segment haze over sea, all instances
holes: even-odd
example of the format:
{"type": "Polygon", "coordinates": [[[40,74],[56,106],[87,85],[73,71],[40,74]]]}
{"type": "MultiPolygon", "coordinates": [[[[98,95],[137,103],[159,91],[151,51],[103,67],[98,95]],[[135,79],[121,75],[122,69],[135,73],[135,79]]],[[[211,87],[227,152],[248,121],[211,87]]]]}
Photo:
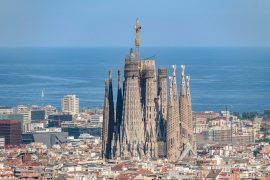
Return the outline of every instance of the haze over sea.
{"type": "MultiPolygon", "coordinates": [[[[114,89],[114,97],[116,100],[117,76],[117,71],[119,67],[123,70],[125,57],[129,51],[128,47],[117,48],[0,48],[0,106],[15,106],[20,104],[41,105],[45,105],[50,104],[56,106],[60,111],[61,99],[65,94],[75,94],[79,96],[80,100],[80,107],[102,107],[104,92],[104,81],[108,76],[108,70],[113,69],[114,89]],[[43,89],[45,97],[41,99],[41,93],[43,89]]],[[[169,68],[169,76],[171,73],[171,65],[177,64],[177,70],[178,92],[180,86],[181,64],[186,64],[186,74],[191,76],[191,92],[194,111],[205,111],[209,110],[216,111],[225,110],[226,106],[233,111],[243,112],[246,111],[256,111],[261,112],[270,106],[270,48],[190,48],[148,47],[146,48],[141,48],[141,58],[148,58],[155,54],[155,58],[157,67],[165,67],[169,68]]]]}

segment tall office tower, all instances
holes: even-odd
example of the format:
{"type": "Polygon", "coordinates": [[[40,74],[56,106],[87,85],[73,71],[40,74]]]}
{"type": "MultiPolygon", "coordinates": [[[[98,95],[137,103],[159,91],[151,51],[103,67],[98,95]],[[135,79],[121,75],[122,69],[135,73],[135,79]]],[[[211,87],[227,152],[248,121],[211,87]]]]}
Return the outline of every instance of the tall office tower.
{"type": "Polygon", "coordinates": [[[21,125],[19,121],[15,120],[10,120],[11,119],[7,120],[0,120],[0,136],[5,138],[5,144],[8,145],[20,145],[21,143],[21,133],[22,135],[21,125]]]}
{"type": "Polygon", "coordinates": [[[158,71],[158,82],[157,101],[156,109],[157,113],[157,130],[158,150],[158,156],[161,157],[165,157],[166,155],[166,132],[167,112],[167,69],[165,68],[159,68],[158,71]]]}
{"type": "Polygon", "coordinates": [[[132,48],[125,61],[125,71],[124,75],[125,77],[124,86],[125,92],[124,90],[123,107],[123,120],[122,124],[123,128],[122,137],[123,137],[122,148],[122,156],[127,157],[144,157],[144,142],[145,144],[144,135],[144,124],[142,114],[142,110],[140,100],[139,77],[138,63],[135,58],[132,48]]]}
{"type": "Polygon", "coordinates": [[[63,97],[62,102],[62,112],[67,113],[74,115],[79,113],[79,98],[75,95],[67,95],[63,97]]]}
{"type": "Polygon", "coordinates": [[[145,60],[141,61],[141,70],[142,68],[141,75],[141,86],[142,102],[143,110],[145,138],[146,143],[145,146],[145,151],[147,158],[158,158],[158,149],[157,140],[156,119],[156,112],[155,108],[156,108],[155,100],[157,91],[156,90],[157,85],[156,82],[156,76],[155,61],[153,60],[145,60]]]}
{"type": "Polygon", "coordinates": [[[196,140],[194,136],[193,129],[193,121],[192,110],[192,106],[190,90],[190,76],[187,76],[186,79],[186,84],[187,98],[187,102],[188,118],[188,140],[192,147],[192,150],[195,155],[197,150],[196,145],[196,140]]]}
{"type": "Polygon", "coordinates": [[[108,159],[109,157],[109,153],[107,153],[107,146],[108,132],[109,116],[109,102],[108,95],[109,97],[108,92],[108,82],[106,79],[105,84],[105,92],[104,96],[103,113],[103,121],[102,138],[102,158],[105,159],[105,158],[108,159]]]}
{"type": "Polygon", "coordinates": [[[22,122],[21,124],[23,132],[27,132],[28,130],[29,125],[31,122],[31,110],[28,106],[20,105],[18,106],[14,109],[14,113],[17,114],[18,114],[22,115],[23,119],[22,118],[22,122]]]}
{"type": "Polygon", "coordinates": [[[168,103],[167,122],[167,157],[170,163],[171,162],[175,162],[179,160],[180,154],[179,148],[180,146],[180,129],[179,124],[180,126],[179,117],[179,107],[178,96],[176,78],[176,66],[173,66],[173,74],[171,78],[170,76],[170,83],[169,98],[168,103]]]}
{"type": "Polygon", "coordinates": [[[180,150],[183,151],[188,142],[188,118],[189,120],[188,114],[189,116],[188,107],[187,92],[185,80],[185,65],[181,65],[182,69],[181,80],[180,99],[179,101],[180,105],[179,107],[180,119],[180,127],[181,139],[182,139],[181,143],[180,150]]]}
{"type": "Polygon", "coordinates": [[[107,147],[109,154],[109,158],[112,158],[114,152],[113,151],[114,142],[113,144],[115,128],[115,120],[114,107],[113,94],[112,77],[112,73],[110,69],[109,74],[109,92],[108,96],[109,104],[109,115],[108,132],[108,140],[107,138],[108,147],[107,147]]]}

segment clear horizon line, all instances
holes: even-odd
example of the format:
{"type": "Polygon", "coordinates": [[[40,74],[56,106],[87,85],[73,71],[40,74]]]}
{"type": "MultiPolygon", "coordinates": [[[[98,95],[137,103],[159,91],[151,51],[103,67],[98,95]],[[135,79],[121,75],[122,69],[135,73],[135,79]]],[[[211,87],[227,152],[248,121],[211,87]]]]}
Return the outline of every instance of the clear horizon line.
{"type": "MultiPolygon", "coordinates": [[[[162,48],[270,48],[270,46],[261,46],[253,45],[255,46],[245,45],[241,45],[224,46],[219,45],[221,46],[163,46],[155,45],[151,46],[147,45],[148,46],[140,46],[140,48],[155,48],[153,47],[162,48]]],[[[94,46],[88,45],[90,46],[0,46],[0,48],[136,48],[133,46],[102,46],[96,45],[98,46],[94,46]]]]}

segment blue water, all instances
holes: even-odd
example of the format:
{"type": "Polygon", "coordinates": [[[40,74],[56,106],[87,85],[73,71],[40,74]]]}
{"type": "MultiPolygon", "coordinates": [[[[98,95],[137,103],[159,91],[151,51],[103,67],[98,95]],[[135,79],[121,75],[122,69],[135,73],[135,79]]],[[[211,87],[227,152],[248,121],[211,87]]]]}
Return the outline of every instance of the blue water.
{"type": "MultiPolygon", "coordinates": [[[[114,84],[114,88],[116,88],[117,71],[118,67],[123,69],[125,56],[129,52],[129,48],[0,48],[0,106],[15,106],[19,104],[34,104],[41,105],[52,104],[60,109],[62,97],[67,94],[77,94],[80,99],[80,107],[102,107],[104,90],[104,81],[107,77],[109,68],[113,70],[114,84]],[[45,96],[42,100],[41,93],[43,89],[45,96]]],[[[142,58],[146,58],[155,55],[156,62],[157,66],[167,67],[171,69],[171,64],[177,64],[178,82],[180,79],[180,64],[186,64],[186,73],[191,75],[191,92],[194,111],[200,111],[211,110],[216,111],[225,110],[226,106],[233,111],[256,111],[261,112],[266,108],[270,107],[270,49],[264,48],[168,48],[141,48],[141,54],[142,58]]]]}

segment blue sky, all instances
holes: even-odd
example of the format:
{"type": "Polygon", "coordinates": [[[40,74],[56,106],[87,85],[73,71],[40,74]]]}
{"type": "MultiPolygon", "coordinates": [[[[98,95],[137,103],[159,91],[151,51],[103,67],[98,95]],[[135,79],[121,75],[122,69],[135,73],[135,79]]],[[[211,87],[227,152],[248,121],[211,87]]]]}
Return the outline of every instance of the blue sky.
{"type": "Polygon", "coordinates": [[[168,1],[160,0],[139,0],[135,1],[127,0],[48,0],[41,1],[35,0],[0,0],[0,46],[112,46],[133,46],[134,42],[134,26],[136,17],[139,17],[142,25],[142,46],[197,46],[270,46],[270,0],[172,0],[168,1]]]}

